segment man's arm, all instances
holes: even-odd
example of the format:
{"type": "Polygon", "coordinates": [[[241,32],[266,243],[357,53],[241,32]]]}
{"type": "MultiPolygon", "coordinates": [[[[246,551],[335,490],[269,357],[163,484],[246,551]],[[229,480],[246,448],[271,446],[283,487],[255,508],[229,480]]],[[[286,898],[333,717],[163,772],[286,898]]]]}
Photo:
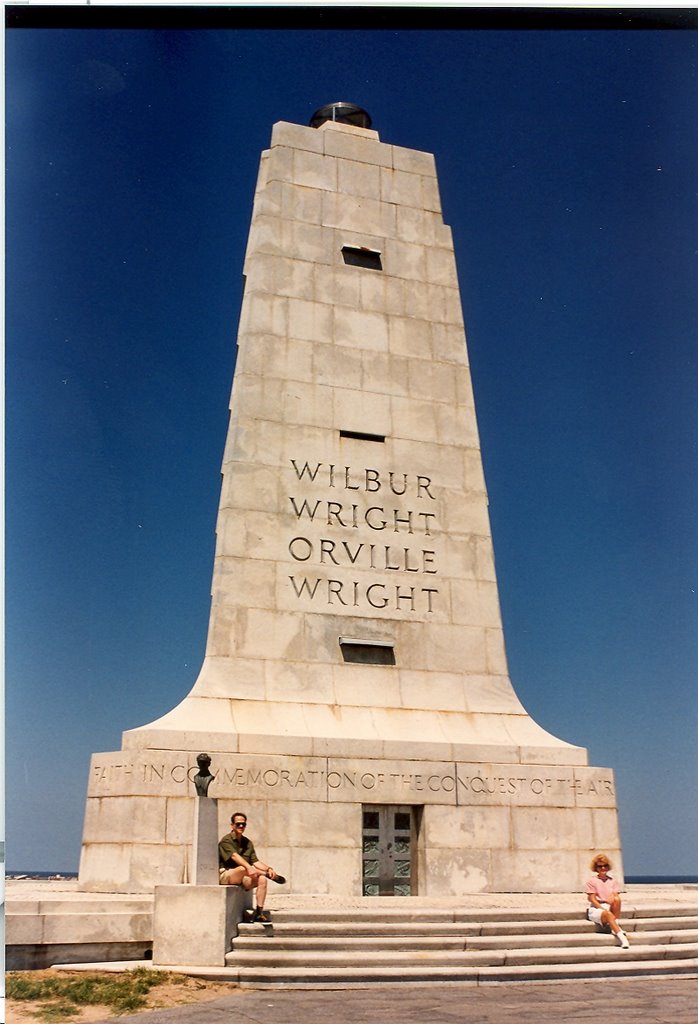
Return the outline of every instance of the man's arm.
{"type": "Polygon", "coordinates": [[[249,874],[253,870],[252,865],[250,865],[248,861],[235,851],[232,851],[231,854],[232,859],[240,866],[244,867],[249,874]]]}
{"type": "Polygon", "coordinates": [[[254,862],[254,867],[273,880],[277,874],[274,869],[259,860],[254,862]]]}

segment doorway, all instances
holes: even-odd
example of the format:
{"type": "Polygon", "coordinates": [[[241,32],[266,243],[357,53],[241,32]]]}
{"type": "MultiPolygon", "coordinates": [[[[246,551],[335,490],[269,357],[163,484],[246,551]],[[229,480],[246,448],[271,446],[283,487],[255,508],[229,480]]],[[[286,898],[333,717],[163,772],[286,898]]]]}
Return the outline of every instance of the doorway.
{"type": "Polygon", "coordinates": [[[408,896],[417,894],[416,864],[418,815],[419,808],[403,805],[363,805],[362,857],[362,895],[367,896],[408,896]]]}

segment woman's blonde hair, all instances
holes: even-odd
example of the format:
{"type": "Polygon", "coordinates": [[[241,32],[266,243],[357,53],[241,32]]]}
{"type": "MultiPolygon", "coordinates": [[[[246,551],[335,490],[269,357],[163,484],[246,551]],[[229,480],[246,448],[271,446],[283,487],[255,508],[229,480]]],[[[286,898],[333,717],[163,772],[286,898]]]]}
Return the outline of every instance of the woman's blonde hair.
{"type": "Polygon", "coordinates": [[[603,861],[607,864],[609,869],[613,868],[612,867],[612,863],[609,857],[604,853],[597,853],[594,857],[591,862],[590,867],[592,871],[596,871],[598,862],[603,861]]]}

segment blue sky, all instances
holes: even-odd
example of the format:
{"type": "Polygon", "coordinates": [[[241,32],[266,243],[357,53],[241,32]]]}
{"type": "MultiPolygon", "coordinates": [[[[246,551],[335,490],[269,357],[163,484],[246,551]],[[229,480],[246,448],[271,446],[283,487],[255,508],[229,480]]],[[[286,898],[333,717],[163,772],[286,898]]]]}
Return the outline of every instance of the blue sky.
{"type": "Polygon", "coordinates": [[[164,714],[190,690],[205,646],[219,483],[240,300],[242,263],[259,157],[277,120],[306,124],[316,107],[341,98],[368,108],[382,141],[436,153],[445,219],[453,229],[487,481],[510,672],[517,693],[536,722],[616,771],[626,872],[697,875],[698,691],[697,367],[698,271],[698,32],[610,29],[404,29],[273,28],[267,27],[168,29],[165,16],[157,29],[13,29],[6,34],[7,124],[7,824],[9,869],[76,870],[90,754],[119,749],[121,732],[164,714]]]}

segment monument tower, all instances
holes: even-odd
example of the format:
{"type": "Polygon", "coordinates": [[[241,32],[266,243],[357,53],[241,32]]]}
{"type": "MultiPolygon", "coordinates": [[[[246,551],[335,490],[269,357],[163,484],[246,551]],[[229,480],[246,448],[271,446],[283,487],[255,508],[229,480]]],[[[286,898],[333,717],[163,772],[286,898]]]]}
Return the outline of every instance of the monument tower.
{"type": "Polygon", "coordinates": [[[121,752],[93,755],[79,881],[85,890],[140,891],[188,880],[196,755],[210,753],[222,835],[233,810],[246,810],[253,834],[294,892],[425,895],[578,889],[591,850],[602,847],[617,859],[620,853],[613,776],[609,769],[588,767],[586,751],[549,735],[523,709],[508,677],[485,489],[452,240],[442,218],[434,157],[380,141],[366,112],[349,104],[332,104],[317,113],[308,127],[278,122],[261,160],[244,269],[245,283],[218,520],[209,632],[204,663],[191,693],[162,719],[124,733],[121,752]]]}

